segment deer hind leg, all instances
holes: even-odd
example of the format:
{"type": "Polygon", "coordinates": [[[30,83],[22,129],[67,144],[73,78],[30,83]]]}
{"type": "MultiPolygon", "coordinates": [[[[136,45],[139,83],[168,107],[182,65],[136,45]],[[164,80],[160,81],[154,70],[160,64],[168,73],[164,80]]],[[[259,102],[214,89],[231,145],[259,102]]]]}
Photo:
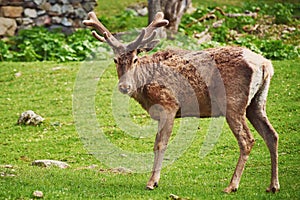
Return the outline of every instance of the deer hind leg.
{"type": "Polygon", "coordinates": [[[174,122],[175,114],[168,113],[168,114],[164,113],[160,118],[158,125],[158,133],[157,133],[155,142],[154,147],[154,162],[152,172],[152,174],[147,184],[146,189],[153,190],[156,186],[157,188],[158,184],[160,177],[160,172],[162,167],[162,163],[165,151],[167,147],[168,142],[171,135],[174,122]]]}
{"type": "Polygon", "coordinates": [[[269,81],[267,81],[261,91],[256,95],[247,109],[247,117],[251,123],[257,131],[263,138],[269,150],[271,158],[271,182],[269,186],[266,191],[275,193],[280,190],[280,187],[278,177],[278,142],[279,138],[277,133],[269,121],[267,117],[265,109],[266,107],[266,99],[269,85],[269,81]]]}
{"type": "Polygon", "coordinates": [[[255,141],[247,125],[246,121],[246,117],[243,115],[239,115],[232,113],[228,113],[227,111],[227,116],[226,118],[229,125],[237,140],[238,140],[238,144],[240,149],[240,155],[233,175],[230,183],[228,187],[224,189],[224,192],[228,193],[237,191],[239,184],[245,165],[255,141]]]}

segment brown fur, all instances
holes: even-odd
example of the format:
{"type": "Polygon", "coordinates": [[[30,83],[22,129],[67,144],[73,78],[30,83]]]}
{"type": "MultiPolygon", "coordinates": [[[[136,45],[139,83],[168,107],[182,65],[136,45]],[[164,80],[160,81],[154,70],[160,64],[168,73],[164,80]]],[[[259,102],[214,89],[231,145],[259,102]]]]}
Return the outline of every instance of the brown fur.
{"type": "Polygon", "coordinates": [[[130,85],[130,90],[122,93],[127,93],[140,103],[153,119],[158,120],[160,125],[154,149],[155,155],[155,162],[152,175],[147,185],[150,190],[158,183],[161,166],[161,160],[167,146],[168,140],[171,134],[174,118],[187,117],[191,116],[198,117],[210,117],[225,116],[230,127],[238,141],[241,153],[236,169],[230,184],[224,191],[229,192],[236,191],[246,162],[254,143],[254,139],[246,123],[246,115],[266,141],[268,145],[270,149],[272,160],[272,181],[270,186],[267,191],[279,191],[277,159],[277,150],[278,136],[266,117],[265,110],[265,105],[268,88],[270,80],[273,74],[273,69],[271,63],[262,57],[246,49],[239,47],[222,47],[195,52],[184,50],[168,50],[159,52],[152,55],[142,57],[134,64],[130,61],[136,56],[136,52],[131,52],[126,55],[119,56],[120,60],[125,61],[127,63],[117,64],[117,69],[120,80],[119,87],[130,85]],[[270,128],[263,128],[259,126],[265,126],[270,128]],[[212,104],[216,107],[212,110],[212,104]],[[258,121],[254,116],[259,117],[258,121]]]}
{"type": "MultiPolygon", "coordinates": [[[[194,116],[199,117],[211,117],[211,110],[210,106],[211,102],[206,82],[204,79],[207,74],[200,74],[203,67],[211,67],[209,66],[203,65],[203,60],[199,60],[200,64],[191,61],[201,54],[206,54],[203,58],[208,59],[208,55],[215,62],[225,86],[226,94],[234,94],[230,97],[235,99],[233,106],[229,101],[227,104],[237,111],[245,113],[249,88],[248,88],[251,77],[252,70],[242,58],[242,48],[232,48],[224,47],[226,48],[210,49],[203,52],[198,52],[187,58],[191,60],[188,60],[183,57],[194,52],[179,50],[169,50],[157,53],[151,56],[147,56],[141,57],[139,63],[135,68],[143,68],[143,72],[137,69],[139,76],[132,77],[134,82],[138,82],[141,80],[135,80],[139,77],[143,77],[147,80],[151,79],[155,81],[152,82],[148,81],[147,84],[140,84],[142,87],[137,90],[132,96],[134,98],[148,111],[150,107],[155,104],[159,104],[171,111],[175,105],[179,106],[176,117],[194,116]],[[180,106],[182,104],[188,104],[190,95],[190,92],[192,92],[196,94],[198,101],[200,113],[181,113],[180,106]],[[181,79],[187,80],[189,85],[186,83],[179,84],[181,79]],[[237,106],[236,102],[240,100],[244,99],[237,106]],[[192,91],[188,91],[185,89],[192,87],[192,91]],[[182,77],[177,77],[179,73],[182,77]],[[142,75],[141,73],[146,73],[142,75]]],[[[214,115],[215,116],[225,115],[220,110],[219,113],[214,115]]]]}

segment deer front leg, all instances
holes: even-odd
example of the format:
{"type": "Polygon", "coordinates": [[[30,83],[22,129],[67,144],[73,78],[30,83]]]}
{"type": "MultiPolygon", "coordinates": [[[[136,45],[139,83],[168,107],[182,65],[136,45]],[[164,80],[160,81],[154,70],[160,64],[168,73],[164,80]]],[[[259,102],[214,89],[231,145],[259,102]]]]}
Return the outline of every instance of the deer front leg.
{"type": "Polygon", "coordinates": [[[153,190],[156,186],[157,188],[158,184],[160,177],[160,172],[162,167],[162,163],[164,155],[170,136],[171,135],[174,122],[175,114],[171,113],[167,113],[166,115],[165,113],[160,115],[160,119],[158,123],[158,130],[154,146],[154,163],[151,176],[150,179],[147,184],[146,189],[153,190]]]}

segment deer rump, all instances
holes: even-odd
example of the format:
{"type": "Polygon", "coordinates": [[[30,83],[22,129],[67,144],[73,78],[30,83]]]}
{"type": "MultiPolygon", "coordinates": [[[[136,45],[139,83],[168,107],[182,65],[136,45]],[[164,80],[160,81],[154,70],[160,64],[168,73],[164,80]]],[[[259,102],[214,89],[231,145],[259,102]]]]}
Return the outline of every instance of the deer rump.
{"type": "Polygon", "coordinates": [[[209,49],[201,51],[173,50],[168,50],[156,53],[150,57],[151,63],[149,65],[149,56],[141,57],[139,67],[134,68],[134,73],[127,73],[119,81],[129,80],[136,90],[130,95],[141,104],[144,109],[148,111],[152,119],[159,120],[161,112],[171,110],[177,107],[176,118],[185,117],[217,117],[226,115],[226,108],[228,105],[232,109],[245,109],[250,103],[255,94],[259,91],[269,73],[264,67],[268,65],[272,71],[272,66],[269,61],[245,48],[237,47],[225,47],[221,48],[209,49]]]}

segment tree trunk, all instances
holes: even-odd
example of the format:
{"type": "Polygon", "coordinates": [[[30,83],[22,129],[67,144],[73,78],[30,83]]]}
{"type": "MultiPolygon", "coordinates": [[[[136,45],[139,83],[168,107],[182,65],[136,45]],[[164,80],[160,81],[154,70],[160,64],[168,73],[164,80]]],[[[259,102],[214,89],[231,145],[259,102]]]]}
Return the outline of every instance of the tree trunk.
{"type": "Polygon", "coordinates": [[[161,0],[148,0],[148,11],[149,15],[148,20],[148,24],[150,24],[153,20],[156,13],[162,11],[161,2],[161,0]]]}
{"type": "Polygon", "coordinates": [[[191,5],[191,0],[148,0],[148,5],[149,15],[148,22],[150,23],[153,19],[156,13],[160,11],[164,12],[165,18],[165,19],[169,20],[169,24],[166,28],[172,33],[176,33],[178,30],[179,25],[182,17],[187,8],[191,5]]]}

